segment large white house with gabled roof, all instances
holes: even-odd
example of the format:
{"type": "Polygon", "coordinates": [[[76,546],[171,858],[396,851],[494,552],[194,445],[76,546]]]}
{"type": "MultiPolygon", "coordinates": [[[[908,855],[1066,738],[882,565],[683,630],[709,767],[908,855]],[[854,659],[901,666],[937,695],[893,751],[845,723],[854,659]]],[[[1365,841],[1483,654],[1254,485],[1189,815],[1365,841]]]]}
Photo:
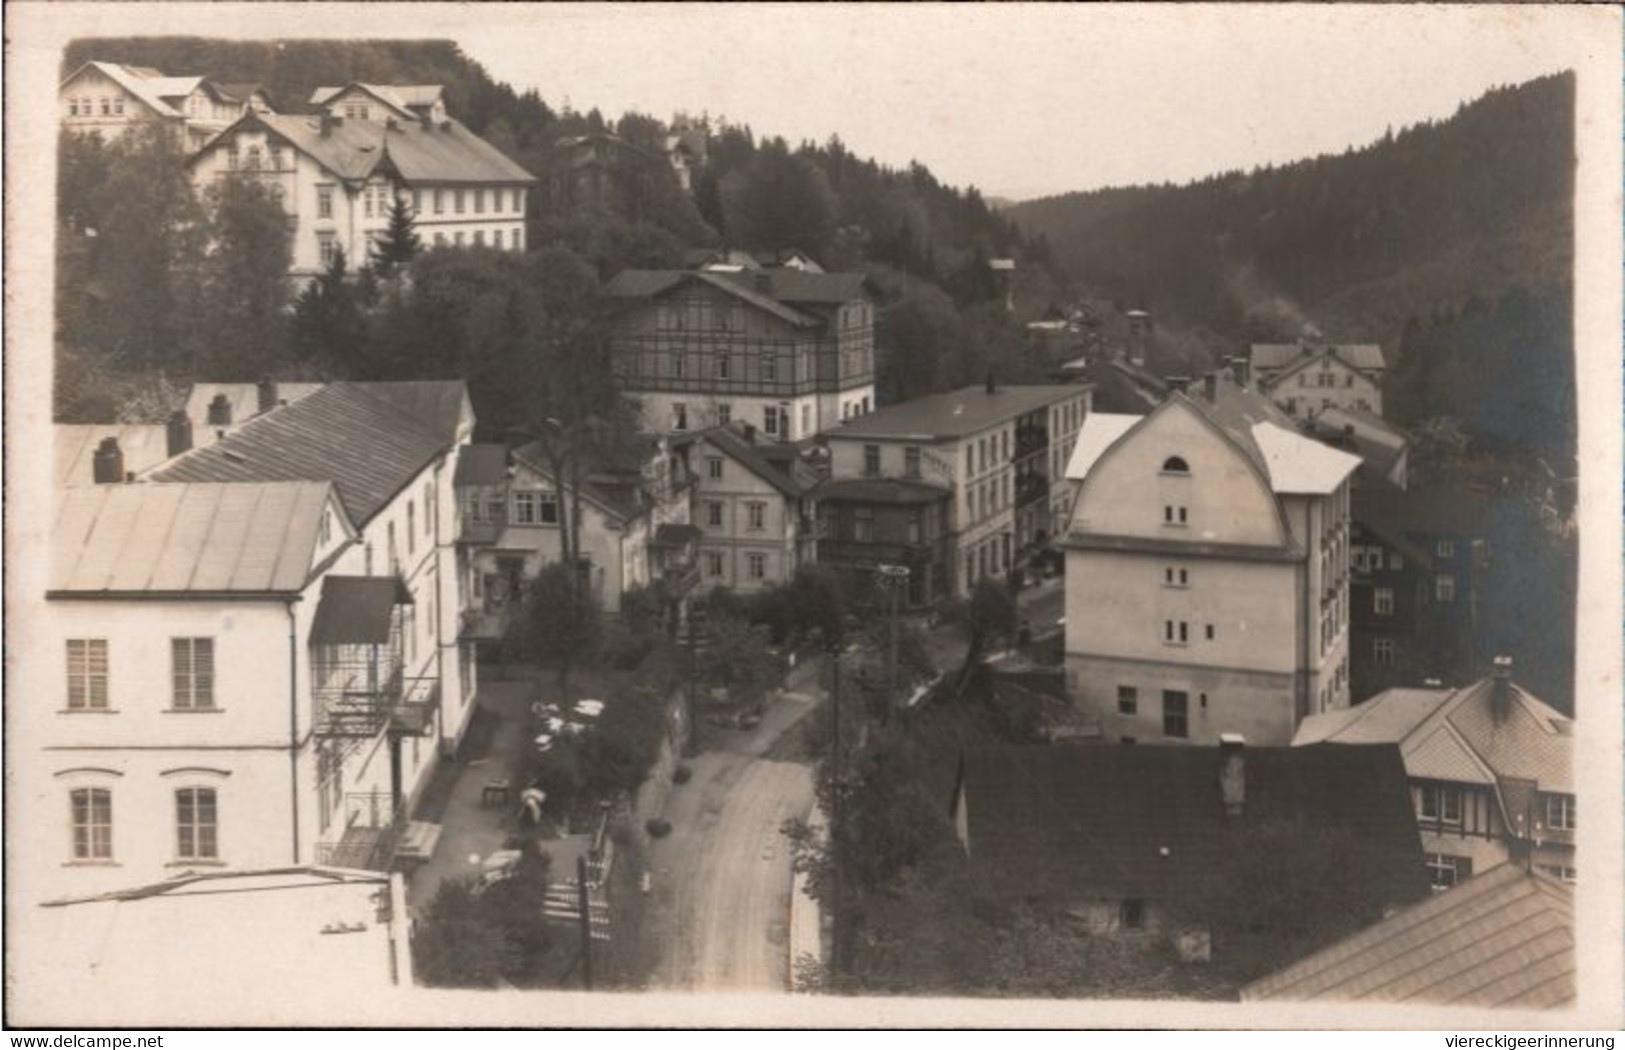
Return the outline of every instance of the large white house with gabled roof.
{"type": "Polygon", "coordinates": [[[247,112],[275,112],[265,91],[255,84],[221,84],[200,76],[168,76],[155,69],[93,60],[82,65],[61,82],[59,89],[60,122],[64,130],[79,134],[94,134],[112,142],[137,123],[159,123],[179,129],[184,133],[183,146],[196,148],[247,112]]]}
{"type": "Polygon", "coordinates": [[[1217,743],[1221,734],[1238,733],[1255,745],[1285,745],[1307,715],[1348,706],[1349,479],[1360,460],[1303,436],[1269,400],[1215,373],[1191,394],[1177,391],[1145,417],[1088,416],[1066,474],[1077,487],[1071,518],[1060,544],[1066,551],[1065,663],[1070,699],[1111,741],[1217,743]]]}
{"type": "Polygon", "coordinates": [[[223,130],[188,161],[194,182],[202,191],[228,178],[253,178],[267,185],[282,203],[293,229],[291,274],[307,277],[324,270],[340,249],[354,269],[369,259],[372,243],[386,231],[393,204],[398,197],[408,203],[423,247],[483,247],[521,252],[526,246],[525,215],[534,176],[454,119],[446,116],[438,96],[418,104],[424,89],[414,88],[406,101],[381,99],[366,85],[352,85],[332,97],[323,112],[313,115],[250,114],[223,130]],[[346,117],[345,112],[360,112],[364,96],[366,118],[346,117]]]}

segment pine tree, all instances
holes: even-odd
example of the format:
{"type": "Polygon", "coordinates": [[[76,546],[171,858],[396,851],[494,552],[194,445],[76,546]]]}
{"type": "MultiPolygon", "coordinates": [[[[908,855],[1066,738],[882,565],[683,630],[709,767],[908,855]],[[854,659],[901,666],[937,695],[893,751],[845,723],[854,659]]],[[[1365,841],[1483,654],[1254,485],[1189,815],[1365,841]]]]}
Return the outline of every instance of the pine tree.
{"type": "Polygon", "coordinates": [[[363,357],[366,327],[347,269],[347,262],[342,248],[336,248],[328,268],[306,287],[296,300],[291,325],[293,348],[298,358],[326,376],[341,372],[340,362],[359,360],[363,357]]]}
{"type": "Polygon", "coordinates": [[[421,241],[416,232],[414,219],[403,197],[397,195],[391,208],[388,228],[373,244],[371,255],[371,264],[378,277],[386,280],[392,277],[398,269],[408,264],[421,249],[421,241]]]}

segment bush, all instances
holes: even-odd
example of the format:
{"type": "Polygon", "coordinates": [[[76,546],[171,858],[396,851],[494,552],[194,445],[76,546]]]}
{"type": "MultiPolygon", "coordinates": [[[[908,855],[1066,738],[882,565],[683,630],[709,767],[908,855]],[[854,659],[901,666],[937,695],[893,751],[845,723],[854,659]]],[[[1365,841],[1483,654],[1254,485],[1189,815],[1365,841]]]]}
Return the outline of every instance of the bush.
{"type": "Polygon", "coordinates": [[[687,766],[680,765],[675,770],[673,776],[673,783],[678,785],[685,784],[692,778],[692,770],[687,766]]]}
{"type": "Polygon", "coordinates": [[[439,987],[489,988],[501,980],[518,983],[534,979],[550,942],[550,932],[534,902],[545,893],[549,871],[549,856],[530,848],[508,878],[485,887],[477,876],[448,880],[437,889],[412,940],[416,973],[426,984],[439,987]]]}
{"type": "Polygon", "coordinates": [[[659,839],[666,837],[672,830],[671,822],[658,818],[653,818],[645,822],[645,829],[652,838],[659,839]]]}

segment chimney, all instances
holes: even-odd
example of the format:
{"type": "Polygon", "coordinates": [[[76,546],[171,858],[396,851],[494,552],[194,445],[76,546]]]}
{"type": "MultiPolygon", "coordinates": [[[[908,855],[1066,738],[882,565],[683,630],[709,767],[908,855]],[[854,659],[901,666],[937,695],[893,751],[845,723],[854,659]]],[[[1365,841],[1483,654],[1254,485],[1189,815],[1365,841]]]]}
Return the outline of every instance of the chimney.
{"type": "Polygon", "coordinates": [[[990,367],[986,373],[985,384],[985,390],[988,395],[993,395],[998,392],[994,372],[990,367]]]}
{"type": "Polygon", "coordinates": [[[324,111],[320,114],[319,121],[319,133],[321,137],[325,138],[330,136],[332,129],[340,120],[329,111],[324,111]]]}
{"type": "Polygon", "coordinates": [[[422,128],[425,132],[432,132],[434,125],[433,115],[425,109],[418,114],[420,123],[422,128]]]}
{"type": "Polygon", "coordinates": [[[1217,398],[1219,374],[1218,369],[1205,374],[1204,379],[1204,390],[1206,398],[1210,403],[1216,403],[1217,398]]]}
{"type": "Polygon", "coordinates": [[[116,484],[125,481],[124,458],[116,436],[108,436],[101,441],[93,455],[93,479],[96,484],[116,484]]]}
{"type": "Polygon", "coordinates": [[[1172,392],[1185,393],[1190,382],[1190,377],[1186,376],[1168,376],[1165,381],[1172,392]]]}
{"type": "Polygon", "coordinates": [[[1250,361],[1248,357],[1238,355],[1231,358],[1229,362],[1233,379],[1237,386],[1245,391],[1250,385],[1250,361]]]}
{"type": "Polygon", "coordinates": [[[1506,655],[1498,655],[1493,660],[1491,704],[1493,718],[1496,723],[1504,722],[1509,714],[1512,700],[1512,678],[1513,658],[1506,655]]]}
{"type": "Polygon", "coordinates": [[[754,444],[756,437],[756,429],[754,425],[746,422],[743,426],[743,436],[745,441],[750,444],[754,444]]]}
{"type": "Polygon", "coordinates": [[[262,414],[270,411],[277,406],[277,385],[275,381],[267,378],[261,380],[256,384],[257,404],[257,413],[262,414]]]}
{"type": "Polygon", "coordinates": [[[171,414],[166,424],[166,440],[167,456],[172,458],[189,450],[192,446],[192,424],[190,419],[183,411],[177,410],[171,414]]]}
{"type": "Polygon", "coordinates": [[[208,426],[229,426],[232,422],[232,408],[230,402],[224,393],[218,393],[208,405],[206,421],[208,426]]]}
{"type": "Polygon", "coordinates": [[[1245,805],[1245,763],[1244,759],[1245,737],[1238,733],[1223,733],[1219,736],[1221,763],[1219,778],[1221,794],[1226,814],[1230,817],[1239,817],[1243,814],[1245,805]]]}
{"type": "Polygon", "coordinates": [[[1355,437],[1355,426],[1352,424],[1345,424],[1342,429],[1344,440],[1352,444],[1355,437]]]}

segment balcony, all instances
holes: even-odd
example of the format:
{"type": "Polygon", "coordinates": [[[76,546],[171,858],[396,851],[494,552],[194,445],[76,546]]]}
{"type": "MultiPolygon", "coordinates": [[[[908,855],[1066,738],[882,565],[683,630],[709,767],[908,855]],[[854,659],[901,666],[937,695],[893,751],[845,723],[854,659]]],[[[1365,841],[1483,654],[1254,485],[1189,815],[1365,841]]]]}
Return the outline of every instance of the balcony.
{"type": "Polygon", "coordinates": [[[406,609],[413,605],[411,595],[397,577],[328,577],[324,580],[322,594],[310,631],[309,660],[314,732],[320,737],[357,739],[374,737],[390,725],[396,711],[406,701],[420,704],[433,690],[418,679],[405,679],[402,652],[406,609]]]}
{"type": "Polygon", "coordinates": [[[389,871],[392,866],[396,848],[407,822],[404,806],[395,806],[388,792],[346,793],[343,805],[343,832],[333,839],[315,844],[315,861],[319,865],[357,870],[389,871]]]}
{"type": "Polygon", "coordinates": [[[1040,473],[1018,475],[1015,485],[1015,506],[1024,507],[1030,504],[1046,501],[1050,494],[1050,484],[1047,476],[1040,473]]]}
{"type": "Polygon", "coordinates": [[[1049,446],[1049,435],[1047,426],[1019,425],[1015,428],[1015,458],[1020,459],[1032,453],[1045,449],[1049,446]]]}

